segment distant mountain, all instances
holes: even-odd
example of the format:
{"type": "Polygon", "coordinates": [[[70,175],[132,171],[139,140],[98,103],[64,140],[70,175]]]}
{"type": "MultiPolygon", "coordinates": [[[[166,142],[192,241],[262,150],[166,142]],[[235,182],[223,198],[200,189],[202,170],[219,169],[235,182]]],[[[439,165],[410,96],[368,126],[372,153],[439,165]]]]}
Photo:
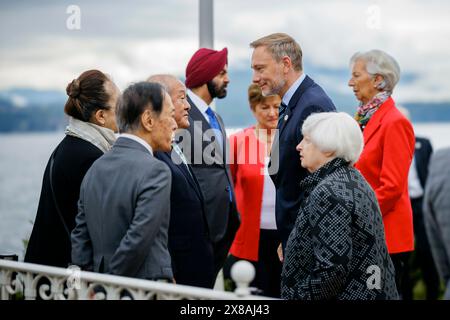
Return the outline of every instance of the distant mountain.
{"type": "Polygon", "coordinates": [[[27,88],[17,88],[0,92],[0,132],[17,132],[40,131],[49,131],[62,130],[65,126],[68,119],[64,116],[63,109],[66,99],[64,94],[60,91],[42,90],[38,90],[27,88]]]}
{"type": "MultiPolygon", "coordinates": [[[[63,110],[67,97],[64,92],[52,90],[39,90],[28,88],[15,88],[10,90],[0,91],[0,132],[50,131],[63,130],[68,122],[63,110]]],[[[251,82],[252,74],[251,69],[229,69],[230,83],[228,89],[228,94],[226,98],[216,100],[217,110],[221,115],[227,127],[244,127],[252,125],[255,121],[248,104],[247,95],[247,88],[251,82]]],[[[343,111],[353,115],[358,103],[349,89],[349,94],[342,94],[323,84],[321,80],[325,78],[329,81],[340,81],[347,76],[347,70],[325,70],[307,65],[308,73],[313,79],[317,79],[333,100],[339,111],[343,111]]],[[[442,103],[420,103],[416,102],[404,103],[403,106],[407,107],[410,111],[413,122],[450,122],[450,101],[442,103]]],[[[413,75],[406,75],[406,81],[412,81],[413,75]]]]}

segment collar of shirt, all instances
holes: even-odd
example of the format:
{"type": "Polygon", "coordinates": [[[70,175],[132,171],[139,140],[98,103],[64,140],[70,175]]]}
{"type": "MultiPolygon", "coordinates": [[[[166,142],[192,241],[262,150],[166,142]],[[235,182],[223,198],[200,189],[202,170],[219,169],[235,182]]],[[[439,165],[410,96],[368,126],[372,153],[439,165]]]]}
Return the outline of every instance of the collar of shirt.
{"type": "Polygon", "coordinates": [[[288,106],[291,99],[294,94],[303,81],[305,79],[306,75],[305,73],[301,73],[303,74],[295,81],[284,95],[282,98],[282,102],[287,106],[288,106]]]}
{"type": "Polygon", "coordinates": [[[208,123],[211,121],[209,121],[209,117],[206,112],[206,111],[208,108],[209,107],[204,100],[197,95],[189,89],[187,89],[187,94],[191,99],[195,105],[200,111],[208,123]]]}
{"type": "Polygon", "coordinates": [[[119,137],[127,138],[135,141],[139,143],[145,147],[153,157],[153,152],[152,148],[146,141],[139,137],[135,135],[131,134],[123,133],[124,134],[120,134],[119,137]]]}

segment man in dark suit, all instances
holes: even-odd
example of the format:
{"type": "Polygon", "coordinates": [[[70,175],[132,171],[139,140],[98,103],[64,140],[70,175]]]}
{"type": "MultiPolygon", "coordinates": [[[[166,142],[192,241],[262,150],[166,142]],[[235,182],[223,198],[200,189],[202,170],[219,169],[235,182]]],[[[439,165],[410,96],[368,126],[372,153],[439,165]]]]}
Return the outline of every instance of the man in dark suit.
{"type": "Polygon", "coordinates": [[[423,210],[423,198],[428,176],[429,163],[433,152],[432,144],[428,139],[421,137],[416,137],[415,150],[413,161],[409,171],[408,182],[409,192],[413,213],[413,221],[415,240],[415,252],[416,262],[421,271],[426,287],[426,296],[427,300],[438,300],[440,283],[439,276],[432,256],[430,247],[425,228],[423,210]]]}
{"type": "MultiPolygon", "coordinates": [[[[424,221],[423,206],[423,201],[429,169],[429,164],[433,151],[430,140],[422,137],[415,137],[415,148],[413,160],[411,164],[408,176],[408,188],[413,214],[413,220],[415,244],[415,253],[409,260],[404,273],[402,281],[402,288],[398,288],[401,293],[404,300],[413,300],[413,291],[415,284],[412,274],[414,269],[420,268],[426,288],[426,300],[434,300],[438,299],[440,282],[439,277],[432,255],[430,246],[426,232],[424,221]]],[[[409,120],[411,121],[410,113],[408,109],[402,106],[398,106],[399,111],[409,120]]]]}
{"type": "Polygon", "coordinates": [[[227,92],[226,88],[229,82],[227,68],[227,48],[217,51],[201,47],[191,58],[186,69],[186,86],[188,90],[188,101],[191,106],[189,117],[190,126],[185,130],[178,133],[177,138],[185,156],[199,182],[204,198],[206,217],[210,236],[213,243],[214,265],[214,273],[216,277],[224,264],[235,235],[240,223],[227,158],[227,138],[222,118],[209,106],[215,98],[224,98],[227,92]]]}
{"type": "MultiPolygon", "coordinates": [[[[155,157],[168,165],[172,174],[172,182],[170,202],[171,208],[169,230],[169,249],[172,260],[172,267],[176,283],[180,284],[200,287],[213,288],[214,284],[214,272],[213,249],[209,235],[205,212],[203,195],[195,175],[175,141],[171,152],[156,152],[155,157]]],[[[175,119],[179,129],[185,129],[189,127],[189,111],[191,107],[186,98],[186,87],[180,80],[170,75],[153,75],[146,81],[159,83],[167,89],[175,108],[175,119]]]]}
{"type": "Polygon", "coordinates": [[[300,205],[302,191],[299,187],[299,183],[307,174],[307,170],[301,167],[296,147],[303,138],[301,130],[303,122],[311,113],[335,111],[333,103],[321,87],[315,83],[312,79],[303,73],[302,62],[302,52],[297,42],[287,34],[277,33],[266,36],[255,41],[249,45],[254,49],[252,56],[253,82],[259,85],[264,95],[277,94],[283,98],[279,113],[278,132],[272,145],[271,160],[269,171],[276,188],[276,216],[277,226],[284,250],[287,240],[295,222],[300,205]]]}
{"type": "Polygon", "coordinates": [[[94,163],[83,180],[80,191],[79,210],[76,219],[76,226],[72,233],[72,262],[84,269],[124,276],[156,280],[162,279],[169,280],[173,278],[170,255],[167,246],[170,206],[171,173],[166,164],[154,158],[153,151],[170,151],[173,134],[177,127],[174,118],[174,108],[170,97],[160,84],[141,82],[132,85],[125,90],[120,100],[117,112],[117,118],[121,134],[111,150],[94,163]]]}

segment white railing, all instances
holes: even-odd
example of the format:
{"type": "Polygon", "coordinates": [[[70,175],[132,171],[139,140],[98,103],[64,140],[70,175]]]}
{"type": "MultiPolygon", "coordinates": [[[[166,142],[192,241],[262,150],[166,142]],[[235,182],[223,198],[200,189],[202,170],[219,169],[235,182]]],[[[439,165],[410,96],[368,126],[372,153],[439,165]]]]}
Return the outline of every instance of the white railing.
{"type": "Polygon", "coordinates": [[[125,299],[148,300],[170,300],[187,299],[192,300],[196,299],[207,300],[234,300],[238,299],[265,300],[270,298],[261,296],[251,295],[251,289],[248,284],[253,280],[255,271],[252,265],[245,261],[239,261],[231,268],[231,275],[237,286],[235,292],[228,292],[155,281],[132,278],[82,271],[75,267],[67,269],[7,260],[0,260],[0,300],[7,300],[14,296],[20,295],[26,300],[34,300],[38,298],[45,300],[116,300],[125,299]]]}

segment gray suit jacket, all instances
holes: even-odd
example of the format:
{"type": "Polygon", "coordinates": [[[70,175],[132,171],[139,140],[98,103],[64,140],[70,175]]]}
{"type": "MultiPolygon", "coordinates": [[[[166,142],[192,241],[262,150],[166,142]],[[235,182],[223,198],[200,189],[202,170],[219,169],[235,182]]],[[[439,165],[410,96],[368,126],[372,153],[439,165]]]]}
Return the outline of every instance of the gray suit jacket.
{"type": "Polygon", "coordinates": [[[151,279],[172,279],[171,261],[168,249],[168,230],[170,214],[171,173],[167,165],[153,157],[145,147],[133,140],[123,137],[118,139],[111,150],[95,162],[86,174],[80,189],[79,210],[76,219],[76,226],[72,233],[72,262],[84,269],[124,276],[151,279]]]}
{"type": "Polygon", "coordinates": [[[429,167],[429,172],[425,192],[423,206],[424,221],[434,261],[442,279],[446,282],[447,288],[444,298],[450,300],[450,200],[449,196],[450,192],[450,148],[439,150],[432,155],[429,167]]]}

